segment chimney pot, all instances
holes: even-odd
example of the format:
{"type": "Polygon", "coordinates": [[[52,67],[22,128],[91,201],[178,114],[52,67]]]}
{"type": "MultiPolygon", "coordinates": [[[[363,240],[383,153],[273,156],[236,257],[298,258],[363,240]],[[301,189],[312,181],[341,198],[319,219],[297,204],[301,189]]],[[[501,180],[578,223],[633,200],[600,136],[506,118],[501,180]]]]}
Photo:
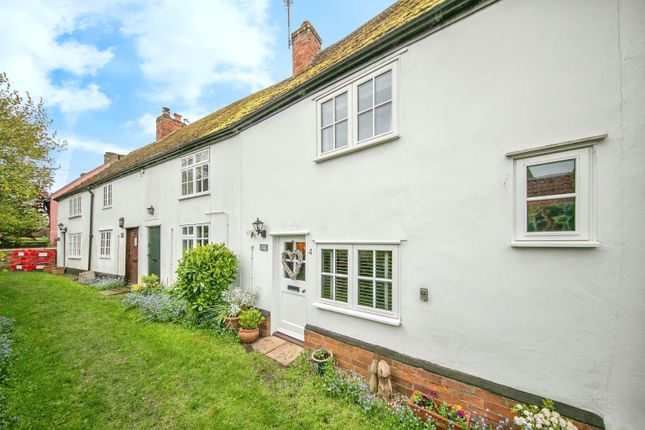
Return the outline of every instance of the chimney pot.
{"type": "Polygon", "coordinates": [[[299,74],[308,67],[313,59],[321,50],[322,40],[311,23],[307,20],[305,20],[300,27],[291,34],[292,48],[292,65],[293,75],[299,74]]]}
{"type": "Polygon", "coordinates": [[[185,125],[181,120],[183,116],[175,112],[172,118],[170,115],[170,110],[167,106],[162,108],[162,113],[156,120],[156,141],[159,141],[173,132],[181,128],[185,125]]]}

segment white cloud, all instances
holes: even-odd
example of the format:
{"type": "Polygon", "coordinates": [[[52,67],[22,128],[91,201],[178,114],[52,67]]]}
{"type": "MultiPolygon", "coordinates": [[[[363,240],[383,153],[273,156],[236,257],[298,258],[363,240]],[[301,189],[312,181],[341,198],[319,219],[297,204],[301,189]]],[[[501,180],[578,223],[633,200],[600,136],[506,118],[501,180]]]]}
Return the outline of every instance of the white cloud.
{"type": "Polygon", "coordinates": [[[91,76],[111,60],[114,54],[111,49],[100,50],[95,47],[72,40],[61,41],[60,38],[83,27],[86,23],[81,17],[89,10],[77,2],[33,0],[25,0],[17,2],[7,2],[0,10],[0,39],[3,45],[0,51],[0,70],[7,73],[11,82],[16,89],[27,91],[37,97],[42,97],[47,105],[59,107],[63,112],[72,113],[103,108],[110,104],[110,100],[95,83],[83,84],[81,78],[91,76]],[[73,77],[57,84],[52,80],[51,73],[61,71],[73,77]]]}
{"type": "Polygon", "coordinates": [[[142,61],[141,70],[153,86],[151,93],[154,99],[165,102],[182,102],[188,105],[194,105],[212,84],[222,83],[258,89],[271,83],[270,68],[275,29],[268,23],[268,0],[196,0],[180,2],[176,0],[161,0],[153,3],[145,3],[142,8],[123,17],[122,32],[135,38],[137,51],[142,61]]]}
{"type": "Polygon", "coordinates": [[[127,154],[130,150],[120,146],[93,139],[86,138],[73,135],[62,136],[68,143],[66,150],[61,152],[58,156],[56,161],[60,168],[55,174],[54,183],[51,189],[54,191],[59,189],[78,177],[82,172],[87,172],[99,166],[102,162],[102,155],[106,152],[115,152],[121,154],[127,154]],[[101,156],[96,165],[84,166],[80,166],[72,164],[72,159],[75,151],[80,151],[101,156]]]}

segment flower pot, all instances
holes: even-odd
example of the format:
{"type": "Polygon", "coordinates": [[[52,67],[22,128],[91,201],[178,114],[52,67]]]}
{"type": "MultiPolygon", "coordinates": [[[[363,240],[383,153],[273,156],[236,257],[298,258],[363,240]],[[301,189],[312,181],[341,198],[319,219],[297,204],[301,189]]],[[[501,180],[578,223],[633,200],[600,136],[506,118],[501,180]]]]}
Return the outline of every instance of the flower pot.
{"type": "Polygon", "coordinates": [[[258,337],[259,335],[259,328],[257,327],[253,329],[246,329],[240,328],[238,332],[238,336],[241,342],[244,343],[251,343],[255,341],[258,337]]]}
{"type": "Polygon", "coordinates": [[[234,316],[236,317],[226,317],[225,320],[225,324],[226,328],[231,329],[239,329],[239,316],[234,316]]]}
{"type": "Polygon", "coordinates": [[[319,349],[314,351],[313,351],[311,355],[311,358],[314,363],[319,374],[323,374],[324,368],[325,363],[331,362],[333,359],[333,352],[329,350],[324,350],[328,352],[328,356],[321,359],[320,358],[316,358],[315,355],[318,351],[322,351],[319,349]]]}
{"type": "MultiPolygon", "coordinates": [[[[433,411],[416,404],[411,400],[417,393],[425,396],[424,394],[415,390],[408,400],[407,404],[414,412],[417,416],[423,420],[431,419],[435,422],[437,430],[458,430],[462,429],[465,430],[469,428],[469,423],[471,416],[470,412],[464,411],[464,417],[465,423],[462,424],[451,422],[450,418],[440,415],[433,411]]],[[[434,398],[434,402],[439,405],[446,403],[434,398]]]]}

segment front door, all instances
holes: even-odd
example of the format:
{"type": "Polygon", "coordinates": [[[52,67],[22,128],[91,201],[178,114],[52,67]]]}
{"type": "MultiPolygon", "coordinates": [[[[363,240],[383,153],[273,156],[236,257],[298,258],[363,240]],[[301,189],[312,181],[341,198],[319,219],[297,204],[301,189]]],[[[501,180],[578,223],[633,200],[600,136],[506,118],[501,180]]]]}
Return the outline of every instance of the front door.
{"type": "Polygon", "coordinates": [[[278,284],[279,292],[279,318],[277,326],[278,331],[300,340],[304,340],[304,327],[306,323],[307,308],[306,303],[306,260],[307,256],[306,241],[304,237],[288,237],[280,239],[278,265],[279,280],[278,284]]]}
{"type": "Polygon", "coordinates": [[[153,227],[148,227],[148,275],[157,274],[155,275],[160,276],[160,226],[155,226],[153,227]]]}
{"type": "Polygon", "coordinates": [[[126,253],[125,276],[126,281],[132,284],[138,283],[138,228],[130,228],[126,230],[127,243],[126,241],[126,253]]]}

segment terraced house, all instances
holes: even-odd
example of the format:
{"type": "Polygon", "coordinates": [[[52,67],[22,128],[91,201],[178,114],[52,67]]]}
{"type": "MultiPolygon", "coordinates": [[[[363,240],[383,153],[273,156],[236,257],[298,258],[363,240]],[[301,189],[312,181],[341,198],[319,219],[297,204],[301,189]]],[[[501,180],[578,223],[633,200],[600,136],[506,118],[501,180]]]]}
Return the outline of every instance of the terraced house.
{"type": "Polygon", "coordinates": [[[172,284],[182,249],[222,241],[240,257],[239,285],[259,291],[260,305],[270,316],[270,329],[304,341],[307,346],[326,345],[335,351],[339,365],[363,372],[374,355],[392,362],[394,387],[401,391],[434,388],[444,397],[492,419],[509,416],[508,407],[518,401],[537,402],[543,397],[553,398],[562,412],[577,421],[579,428],[635,429],[645,418],[644,323],[644,199],[645,34],[643,2],[630,0],[582,1],[497,0],[401,0],[336,44],[321,50],[322,38],[307,20],[293,34],[293,76],[187,125],[167,108],[157,120],[157,141],[132,152],[60,197],[59,264],[72,269],[122,275],[133,282],[149,272],[172,284]]]}

